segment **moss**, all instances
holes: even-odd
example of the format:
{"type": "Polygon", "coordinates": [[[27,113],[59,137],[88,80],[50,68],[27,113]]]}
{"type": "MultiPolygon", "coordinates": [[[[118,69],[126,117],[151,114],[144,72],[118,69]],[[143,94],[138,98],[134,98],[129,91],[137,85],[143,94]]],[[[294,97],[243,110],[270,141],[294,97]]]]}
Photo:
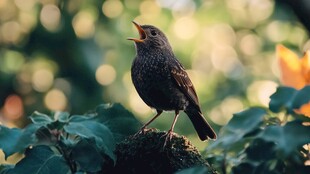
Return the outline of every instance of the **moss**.
{"type": "Polygon", "coordinates": [[[163,147],[166,136],[165,137],[165,132],[159,132],[155,129],[147,129],[145,132],[138,135],[129,137],[125,140],[117,145],[115,153],[116,153],[117,159],[116,165],[111,170],[109,173],[124,173],[128,174],[133,173],[146,173],[150,174],[154,173],[158,174],[163,173],[167,174],[169,173],[173,173],[179,170],[188,168],[196,166],[206,166],[210,168],[206,160],[202,158],[202,157],[196,148],[191,143],[187,138],[183,136],[181,137],[174,133],[173,134],[171,141],[167,142],[166,146],[163,147]]]}

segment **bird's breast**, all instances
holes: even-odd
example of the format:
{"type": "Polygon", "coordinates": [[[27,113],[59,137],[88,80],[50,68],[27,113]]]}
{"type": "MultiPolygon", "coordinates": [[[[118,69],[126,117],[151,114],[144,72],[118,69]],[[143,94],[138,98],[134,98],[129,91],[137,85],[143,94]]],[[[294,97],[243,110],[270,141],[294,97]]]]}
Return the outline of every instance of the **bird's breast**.
{"type": "Polygon", "coordinates": [[[138,57],[136,58],[132,66],[132,72],[133,80],[136,78],[141,81],[146,81],[150,83],[149,81],[158,81],[165,80],[168,78],[170,78],[169,69],[167,62],[164,58],[152,56],[153,55],[144,55],[146,56],[138,57]]]}

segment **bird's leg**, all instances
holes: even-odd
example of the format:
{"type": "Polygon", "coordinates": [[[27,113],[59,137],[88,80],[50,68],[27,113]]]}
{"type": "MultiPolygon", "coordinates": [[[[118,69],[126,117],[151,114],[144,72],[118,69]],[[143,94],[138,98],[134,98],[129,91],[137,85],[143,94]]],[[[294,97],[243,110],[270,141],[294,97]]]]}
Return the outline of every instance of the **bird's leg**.
{"type": "Polygon", "coordinates": [[[139,131],[134,135],[137,135],[143,133],[146,127],[151,123],[159,116],[161,115],[163,111],[161,110],[156,110],[157,112],[157,114],[149,121],[141,127],[139,131]]]}
{"type": "Polygon", "coordinates": [[[173,134],[174,127],[179,116],[179,112],[177,109],[175,112],[175,116],[172,124],[171,127],[165,135],[166,135],[165,142],[164,141],[164,146],[162,147],[165,147],[168,141],[170,141],[172,137],[172,132],[173,134]]]}

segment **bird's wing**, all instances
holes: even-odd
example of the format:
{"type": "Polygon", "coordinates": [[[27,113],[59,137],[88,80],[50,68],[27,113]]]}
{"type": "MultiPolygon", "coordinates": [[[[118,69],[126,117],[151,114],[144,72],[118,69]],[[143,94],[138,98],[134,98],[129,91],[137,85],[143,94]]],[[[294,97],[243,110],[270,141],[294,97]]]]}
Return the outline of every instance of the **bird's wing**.
{"type": "Polygon", "coordinates": [[[197,95],[193,85],[187,73],[181,64],[177,62],[178,64],[178,66],[175,66],[171,67],[171,72],[172,76],[175,80],[177,84],[180,88],[183,93],[189,98],[191,102],[199,107],[199,104],[197,95]]]}

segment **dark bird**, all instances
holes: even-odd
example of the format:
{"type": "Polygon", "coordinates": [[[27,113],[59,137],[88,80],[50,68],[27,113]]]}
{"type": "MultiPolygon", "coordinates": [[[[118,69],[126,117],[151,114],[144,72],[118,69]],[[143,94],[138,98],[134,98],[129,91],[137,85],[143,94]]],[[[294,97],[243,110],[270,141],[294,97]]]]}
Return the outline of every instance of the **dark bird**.
{"type": "Polygon", "coordinates": [[[136,56],[131,68],[131,75],[133,83],[138,93],[144,102],[149,106],[156,109],[157,113],[154,118],[153,118],[142,127],[140,131],[141,132],[164,111],[175,111],[175,116],[171,127],[167,133],[165,144],[169,138],[170,140],[176,122],[179,115],[179,111],[184,110],[190,119],[199,137],[203,141],[209,139],[216,139],[216,134],[214,131],[205,119],[200,108],[197,95],[193,85],[185,69],[175,56],[165,34],[157,28],[151,25],[140,25],[133,21],[133,23],[139,32],[140,38],[128,38],[128,40],[134,41],[136,50],[136,56]]]}

